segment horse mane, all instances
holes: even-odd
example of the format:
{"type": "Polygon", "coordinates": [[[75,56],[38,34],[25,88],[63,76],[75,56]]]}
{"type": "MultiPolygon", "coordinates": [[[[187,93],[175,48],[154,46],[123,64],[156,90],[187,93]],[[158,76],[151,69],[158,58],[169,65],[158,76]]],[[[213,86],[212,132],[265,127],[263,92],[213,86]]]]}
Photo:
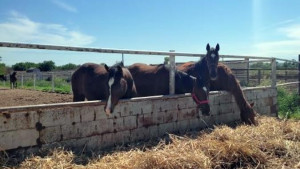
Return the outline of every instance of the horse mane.
{"type": "Polygon", "coordinates": [[[120,62],[118,62],[111,66],[112,67],[118,67],[116,66],[124,67],[124,65],[122,61],[120,62]]]}
{"type": "Polygon", "coordinates": [[[233,74],[232,70],[226,65],[222,63],[219,62],[218,65],[218,67],[222,67],[228,74],[233,74]]]}

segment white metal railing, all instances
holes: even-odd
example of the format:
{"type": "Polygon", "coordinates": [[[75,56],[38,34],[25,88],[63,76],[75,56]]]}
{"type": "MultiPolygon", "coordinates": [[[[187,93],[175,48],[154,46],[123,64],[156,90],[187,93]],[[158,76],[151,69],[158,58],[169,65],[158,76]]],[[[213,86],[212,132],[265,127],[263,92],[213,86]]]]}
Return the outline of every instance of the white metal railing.
{"type": "MultiPolygon", "coordinates": [[[[174,94],[175,92],[175,66],[176,68],[175,62],[175,58],[176,56],[199,57],[204,57],[205,55],[206,54],[186,53],[182,53],[171,50],[168,52],[153,51],[131,50],[112,49],[96,48],[78,47],[60,46],[48,45],[32,44],[18,43],[0,42],[0,47],[19,48],[35,49],[48,50],[56,50],[71,51],[84,52],[107,53],[112,53],[116,54],[117,53],[122,54],[122,58],[124,54],[145,55],[158,55],[169,56],[170,70],[170,79],[169,84],[170,94],[174,94]]],[[[220,55],[220,57],[225,58],[243,58],[246,60],[243,62],[248,62],[249,64],[249,59],[255,59],[255,62],[259,60],[264,62],[271,61],[272,68],[271,73],[272,87],[276,87],[276,60],[292,62],[299,63],[300,62],[283,59],[277,58],[264,57],[256,56],[244,56],[224,55],[220,55]]]]}

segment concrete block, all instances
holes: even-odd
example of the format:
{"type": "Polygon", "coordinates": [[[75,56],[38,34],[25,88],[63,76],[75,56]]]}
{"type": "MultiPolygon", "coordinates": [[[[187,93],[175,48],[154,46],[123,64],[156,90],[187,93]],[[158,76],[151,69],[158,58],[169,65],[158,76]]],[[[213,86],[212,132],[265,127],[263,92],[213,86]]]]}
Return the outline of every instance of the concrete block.
{"type": "Polygon", "coordinates": [[[188,130],[189,132],[189,120],[187,119],[188,120],[178,121],[176,122],[174,127],[176,132],[183,133],[187,132],[188,130]]]}
{"type": "Polygon", "coordinates": [[[197,118],[198,115],[199,117],[199,113],[197,109],[185,109],[178,111],[177,117],[179,122],[180,121],[185,120],[196,118],[197,118]]]}
{"type": "Polygon", "coordinates": [[[50,109],[42,110],[39,115],[40,115],[40,120],[39,120],[42,125],[46,127],[62,125],[67,124],[71,124],[75,122],[80,122],[82,117],[81,118],[80,109],[82,108],[77,108],[62,108],[50,109]]]}
{"type": "Polygon", "coordinates": [[[101,138],[101,145],[100,145],[102,148],[107,147],[113,146],[115,143],[114,137],[115,133],[105,133],[107,134],[103,134],[101,138]]]}
{"type": "Polygon", "coordinates": [[[114,143],[117,144],[125,144],[130,142],[130,132],[128,129],[127,131],[123,131],[115,133],[114,133],[113,137],[114,139],[114,143]]]}
{"type": "Polygon", "coordinates": [[[124,121],[123,117],[118,118],[114,119],[113,120],[113,128],[115,132],[123,131],[124,129],[124,121]]]}
{"type": "Polygon", "coordinates": [[[173,133],[174,133],[176,129],[175,128],[175,123],[171,122],[172,123],[168,123],[160,124],[158,127],[159,136],[162,136],[166,134],[173,133]]]}
{"type": "Polygon", "coordinates": [[[137,129],[130,130],[130,138],[131,142],[135,142],[136,141],[150,139],[150,133],[148,128],[142,127],[141,128],[137,128],[137,129]]]}
{"type": "Polygon", "coordinates": [[[47,144],[55,142],[58,142],[63,140],[62,129],[61,131],[61,126],[55,126],[51,127],[47,127],[40,131],[40,140],[43,144],[47,144]]]}
{"type": "Polygon", "coordinates": [[[115,109],[116,112],[120,112],[121,117],[134,115],[140,114],[139,115],[143,114],[147,114],[152,112],[152,103],[151,99],[150,101],[141,100],[141,101],[134,100],[136,101],[126,102],[125,102],[118,104],[118,105],[115,109]]]}
{"type": "Polygon", "coordinates": [[[123,117],[124,123],[124,127],[123,125],[124,130],[129,130],[137,128],[137,122],[138,124],[137,120],[137,116],[126,116],[128,117],[123,117]]]}
{"type": "MultiPolygon", "coordinates": [[[[108,117],[105,112],[104,109],[105,105],[100,105],[92,107],[94,108],[94,112],[96,113],[96,120],[104,119],[108,119],[108,117]]],[[[112,114],[112,115],[117,114],[117,113],[115,110],[112,114]]]]}
{"type": "Polygon", "coordinates": [[[3,150],[8,150],[17,148],[22,147],[28,147],[37,145],[37,140],[39,137],[39,132],[35,129],[20,129],[22,130],[11,131],[1,132],[0,135],[0,149],[3,150]]]}
{"type": "Polygon", "coordinates": [[[95,108],[92,106],[86,106],[82,107],[80,112],[81,118],[81,122],[95,121],[96,119],[96,115],[95,108]]]}
{"type": "Polygon", "coordinates": [[[177,110],[177,103],[175,99],[165,99],[161,100],[153,100],[152,104],[153,106],[153,112],[163,112],[173,110],[177,110]]]}
{"type": "Polygon", "coordinates": [[[149,114],[145,114],[141,116],[136,117],[138,118],[138,125],[139,129],[141,127],[147,127],[152,126],[163,123],[163,117],[162,113],[164,112],[156,112],[158,113],[149,114]]]}
{"type": "Polygon", "coordinates": [[[33,129],[38,121],[38,115],[36,111],[27,111],[23,112],[19,112],[5,113],[0,113],[0,132],[3,131],[7,131],[23,129],[33,129]]]}
{"type": "Polygon", "coordinates": [[[159,131],[159,127],[156,125],[148,127],[149,135],[150,139],[157,138],[159,136],[159,132],[157,131],[159,131]]]}
{"type": "Polygon", "coordinates": [[[177,112],[179,111],[175,110],[174,111],[162,112],[161,114],[163,117],[163,123],[168,123],[177,121],[177,112]]]}
{"type": "Polygon", "coordinates": [[[114,128],[113,121],[112,119],[106,119],[108,120],[103,119],[102,120],[87,122],[77,123],[70,125],[62,125],[62,136],[64,140],[87,137],[104,134],[106,133],[110,133],[114,132],[114,128]]]}

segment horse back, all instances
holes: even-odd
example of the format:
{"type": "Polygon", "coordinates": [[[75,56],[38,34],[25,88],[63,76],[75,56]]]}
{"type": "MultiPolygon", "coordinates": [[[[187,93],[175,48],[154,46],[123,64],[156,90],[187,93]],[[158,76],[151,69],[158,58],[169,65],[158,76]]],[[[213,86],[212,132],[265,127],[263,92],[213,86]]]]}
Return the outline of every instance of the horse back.
{"type": "Polygon", "coordinates": [[[84,64],[76,70],[73,74],[71,79],[72,85],[73,94],[84,95],[87,100],[99,100],[104,99],[106,98],[108,94],[105,89],[108,87],[106,83],[108,80],[108,74],[104,66],[96,64],[91,63],[88,63],[84,64]]]}
{"type": "Polygon", "coordinates": [[[152,66],[140,63],[138,63],[130,66],[128,69],[132,75],[134,80],[138,95],[140,96],[144,96],[161,95],[168,94],[169,90],[169,72],[165,66],[164,65],[152,66]]]}

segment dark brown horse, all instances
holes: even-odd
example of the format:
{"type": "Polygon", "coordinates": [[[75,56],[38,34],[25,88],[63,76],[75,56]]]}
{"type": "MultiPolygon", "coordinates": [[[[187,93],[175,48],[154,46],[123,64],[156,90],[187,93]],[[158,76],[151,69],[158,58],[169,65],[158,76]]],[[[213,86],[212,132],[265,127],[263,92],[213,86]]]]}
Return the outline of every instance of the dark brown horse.
{"type": "Polygon", "coordinates": [[[105,112],[108,114],[112,113],[115,106],[121,98],[130,98],[136,96],[136,91],[134,83],[131,75],[129,71],[125,68],[124,68],[122,63],[115,64],[111,67],[90,63],[86,63],[77,69],[73,74],[71,80],[72,84],[73,96],[73,101],[84,101],[85,99],[90,100],[106,100],[105,112]]]}
{"type": "Polygon", "coordinates": [[[17,78],[16,75],[18,73],[14,71],[11,75],[10,73],[10,85],[11,89],[16,88],[17,88],[17,78]]]}
{"type": "Polygon", "coordinates": [[[0,81],[7,81],[7,79],[5,75],[0,75],[0,81]]]}
{"type": "Polygon", "coordinates": [[[234,97],[239,107],[241,112],[240,116],[242,121],[248,124],[256,124],[255,119],[256,111],[252,108],[253,104],[249,104],[246,100],[239,83],[228,67],[221,63],[218,63],[219,59],[219,50],[220,48],[218,43],[215,49],[210,47],[208,43],[206,47],[207,52],[206,56],[199,61],[195,63],[191,62],[186,63],[178,67],[178,69],[198,78],[200,76],[205,79],[206,82],[210,88],[211,91],[218,90],[224,90],[230,92],[234,97]]]}
{"type": "MultiPolygon", "coordinates": [[[[132,75],[137,89],[138,96],[168,95],[169,93],[169,66],[165,65],[152,66],[140,63],[136,63],[128,67],[128,68],[132,75]]],[[[198,106],[202,111],[204,115],[209,115],[210,110],[207,99],[208,95],[208,91],[201,78],[198,79],[187,74],[181,71],[175,70],[175,94],[191,93],[195,102],[196,102],[198,106]]]]}

